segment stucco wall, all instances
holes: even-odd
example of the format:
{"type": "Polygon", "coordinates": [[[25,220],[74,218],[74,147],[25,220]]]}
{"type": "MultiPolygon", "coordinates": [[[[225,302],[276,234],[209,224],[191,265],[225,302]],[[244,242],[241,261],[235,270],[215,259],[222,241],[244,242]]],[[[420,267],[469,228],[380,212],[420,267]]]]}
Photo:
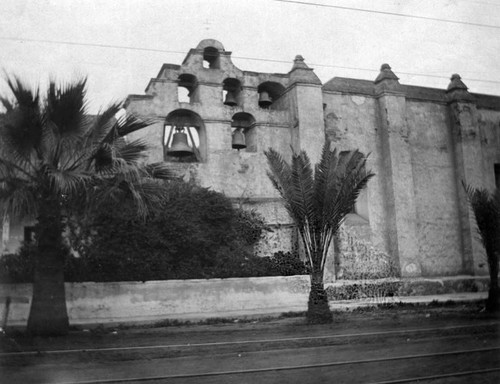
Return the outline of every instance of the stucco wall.
{"type": "Polygon", "coordinates": [[[484,184],[487,188],[492,189],[495,187],[495,178],[493,164],[500,164],[500,111],[484,110],[478,110],[482,152],[483,158],[483,168],[484,184]]]}
{"type": "Polygon", "coordinates": [[[368,155],[367,168],[372,170],[376,175],[368,184],[365,192],[360,196],[359,200],[363,199],[363,217],[371,229],[371,240],[376,247],[389,253],[390,247],[387,241],[387,232],[388,222],[385,193],[386,185],[385,177],[386,169],[383,160],[377,112],[376,99],[362,95],[338,94],[325,92],[323,97],[325,106],[324,114],[325,134],[331,140],[334,147],[339,151],[357,149],[368,155]]]}
{"type": "MultiPolygon", "coordinates": [[[[234,318],[252,316],[278,315],[289,312],[306,312],[310,283],[309,276],[301,276],[192,280],[153,281],[147,282],[85,283],[66,283],[66,300],[70,325],[125,324],[155,322],[168,319],[189,320],[194,321],[217,317],[234,318]]],[[[379,284],[394,283],[394,297],[372,297],[371,303],[381,303],[381,300],[399,301],[398,296],[432,295],[439,294],[487,291],[489,279],[464,276],[430,279],[415,279],[347,280],[324,284],[329,293],[331,309],[348,308],[352,303],[355,307],[357,303],[341,299],[348,292],[354,293],[363,283],[369,287],[363,295],[374,295],[374,288],[379,284]]],[[[4,316],[4,301],[7,296],[12,298],[7,326],[26,326],[29,313],[32,294],[31,284],[0,284],[0,317],[4,316]]]]}
{"type": "MultiPolygon", "coordinates": [[[[309,290],[309,276],[291,276],[285,277],[241,278],[200,280],[182,280],[139,282],[95,283],[66,283],[66,295],[69,319],[71,324],[132,322],[141,321],[152,321],[164,319],[200,319],[214,317],[225,317],[249,315],[276,314],[291,311],[302,311],[306,309],[309,290]]],[[[8,325],[26,325],[30,303],[21,301],[18,299],[31,300],[32,292],[31,284],[0,285],[0,297],[12,296],[13,300],[10,311],[8,325]]]]}
{"type": "Polygon", "coordinates": [[[408,125],[414,186],[417,212],[417,223],[420,265],[424,276],[441,275],[451,275],[459,273],[462,267],[462,251],[460,233],[460,222],[458,213],[457,188],[453,156],[453,145],[450,135],[447,106],[435,103],[407,101],[406,116],[408,125]]]}

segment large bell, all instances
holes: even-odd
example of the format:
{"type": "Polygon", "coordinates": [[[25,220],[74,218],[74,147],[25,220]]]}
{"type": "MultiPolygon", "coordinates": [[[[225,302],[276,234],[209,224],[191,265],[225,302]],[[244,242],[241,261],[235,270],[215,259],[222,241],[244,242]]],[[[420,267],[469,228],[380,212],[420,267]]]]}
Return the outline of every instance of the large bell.
{"type": "Polygon", "coordinates": [[[245,136],[241,129],[236,129],[233,134],[232,137],[232,148],[234,149],[238,149],[238,150],[246,148],[245,140],[245,136]]]}
{"type": "Polygon", "coordinates": [[[167,155],[177,157],[184,157],[192,155],[194,153],[193,148],[188,145],[188,141],[187,134],[182,131],[178,131],[173,134],[172,143],[171,147],[167,151],[167,155]]]}
{"type": "Polygon", "coordinates": [[[237,102],[233,93],[234,92],[227,92],[226,97],[224,103],[224,104],[232,107],[237,105],[237,102]]]}
{"type": "Polygon", "coordinates": [[[272,103],[272,101],[270,97],[269,96],[268,92],[264,91],[263,90],[260,94],[259,99],[259,106],[263,108],[265,108],[269,107],[272,103]]]}

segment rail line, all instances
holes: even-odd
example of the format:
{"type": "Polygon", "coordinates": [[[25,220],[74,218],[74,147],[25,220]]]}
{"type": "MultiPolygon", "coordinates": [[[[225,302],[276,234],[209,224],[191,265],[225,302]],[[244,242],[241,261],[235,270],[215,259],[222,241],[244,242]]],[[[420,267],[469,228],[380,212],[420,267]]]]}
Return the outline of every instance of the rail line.
{"type": "Polygon", "coordinates": [[[477,329],[495,325],[500,326],[500,322],[490,322],[482,324],[469,324],[441,327],[413,328],[402,330],[375,332],[366,332],[358,333],[311,336],[284,338],[268,339],[246,340],[228,341],[199,343],[177,344],[154,345],[119,347],[95,348],[71,349],[25,351],[0,353],[0,357],[60,354],[69,354],[99,352],[141,351],[142,350],[167,349],[182,348],[207,347],[254,344],[318,340],[326,340],[360,337],[364,337],[392,335],[441,331],[450,331],[471,328],[477,329]]]}
{"type": "MultiPolygon", "coordinates": [[[[240,375],[260,373],[320,368],[360,364],[375,363],[438,357],[465,354],[499,351],[500,347],[493,347],[491,348],[485,348],[464,350],[426,354],[417,354],[384,358],[363,359],[357,360],[340,361],[325,363],[304,365],[271,367],[243,370],[234,370],[186,374],[166,375],[143,377],[136,377],[119,379],[93,380],[81,381],[61,382],[56,384],[104,384],[119,383],[144,382],[162,380],[166,380],[204,378],[219,376],[240,375]]],[[[458,377],[500,371],[500,367],[496,367],[470,371],[461,371],[444,374],[399,379],[377,382],[371,384],[388,384],[405,383],[413,381],[427,381],[441,378],[458,377]]]]}
{"type": "Polygon", "coordinates": [[[369,384],[395,384],[406,383],[428,381],[456,377],[462,377],[475,375],[495,372],[500,371],[500,367],[496,368],[492,368],[479,370],[467,371],[456,372],[444,374],[440,374],[427,376],[408,378],[391,380],[385,381],[373,382],[369,384]]]}

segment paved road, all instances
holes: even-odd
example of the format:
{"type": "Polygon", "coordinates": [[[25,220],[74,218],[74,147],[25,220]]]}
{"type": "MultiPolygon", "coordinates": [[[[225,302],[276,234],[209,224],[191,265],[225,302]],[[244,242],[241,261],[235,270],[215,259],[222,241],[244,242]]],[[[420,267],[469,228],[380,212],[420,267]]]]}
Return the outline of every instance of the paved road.
{"type": "MultiPolygon", "coordinates": [[[[344,383],[378,383],[392,380],[500,368],[500,324],[498,319],[437,318],[424,316],[405,319],[375,319],[371,322],[354,321],[326,326],[303,326],[292,320],[267,324],[249,324],[122,332],[118,334],[89,335],[77,334],[65,339],[55,339],[38,344],[36,340],[29,345],[20,345],[20,349],[27,351],[43,347],[53,353],[1,355],[0,383],[50,383],[121,382],[178,383],[319,383],[327,382],[344,383]],[[85,351],[61,351],[83,347],[85,351]]],[[[500,383],[500,370],[449,378],[445,377],[431,383],[500,383]]]]}

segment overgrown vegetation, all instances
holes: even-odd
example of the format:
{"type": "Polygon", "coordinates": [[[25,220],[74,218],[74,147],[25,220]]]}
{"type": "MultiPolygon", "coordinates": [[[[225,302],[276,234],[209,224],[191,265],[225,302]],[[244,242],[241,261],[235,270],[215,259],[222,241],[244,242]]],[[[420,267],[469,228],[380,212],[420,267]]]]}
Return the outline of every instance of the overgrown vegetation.
{"type": "Polygon", "coordinates": [[[369,299],[376,303],[383,303],[388,298],[397,296],[402,285],[401,281],[395,280],[387,280],[383,279],[378,281],[360,281],[359,283],[338,285],[339,286],[331,286],[326,289],[326,291],[330,300],[350,300],[369,299]]]}
{"type": "Polygon", "coordinates": [[[365,168],[367,157],[357,150],[341,152],[331,149],[331,144],[327,139],[323,147],[320,160],[313,168],[306,152],[302,151],[293,154],[290,162],[285,161],[281,154],[271,148],[265,152],[270,169],[268,175],[275,188],[283,199],[285,207],[296,225],[302,240],[307,261],[310,266],[311,287],[308,304],[307,318],[310,323],[327,323],[333,321],[329,308],[327,294],[324,288],[324,273],[326,260],[331,243],[347,214],[351,211],[360,193],[374,174],[365,168]]]}
{"type": "MultiPolygon", "coordinates": [[[[146,220],[139,219],[134,213],[134,206],[121,202],[119,209],[113,205],[105,206],[101,213],[85,222],[71,225],[70,240],[79,257],[74,257],[67,251],[65,270],[66,281],[76,282],[83,281],[142,281],[176,279],[193,279],[293,275],[306,273],[305,266],[297,254],[278,252],[270,257],[258,257],[253,255],[253,246],[268,228],[261,215],[256,212],[234,208],[230,200],[222,194],[195,185],[172,181],[164,187],[165,200],[150,212],[146,220]]],[[[7,255],[0,260],[1,281],[20,282],[31,282],[33,274],[33,260],[37,247],[26,245],[21,248],[19,255],[7,255]]]]}
{"type": "Polygon", "coordinates": [[[45,91],[29,86],[17,76],[6,76],[7,90],[0,95],[0,103],[5,111],[0,122],[0,213],[19,220],[35,220],[34,230],[37,240],[34,266],[33,293],[27,327],[30,334],[43,336],[67,334],[69,325],[64,286],[65,245],[64,240],[68,219],[77,214],[92,214],[100,209],[101,204],[112,199],[118,202],[126,196],[135,202],[137,215],[144,215],[161,197],[161,179],[171,179],[174,175],[164,163],[146,164],[143,160],[147,146],[141,140],[125,141],[124,136],[136,130],[149,126],[152,122],[142,121],[130,114],[117,118],[118,113],[122,108],[122,103],[115,103],[101,110],[97,116],[90,117],[87,112],[86,79],[82,78],[67,84],[57,84],[51,79],[45,91]]]}

